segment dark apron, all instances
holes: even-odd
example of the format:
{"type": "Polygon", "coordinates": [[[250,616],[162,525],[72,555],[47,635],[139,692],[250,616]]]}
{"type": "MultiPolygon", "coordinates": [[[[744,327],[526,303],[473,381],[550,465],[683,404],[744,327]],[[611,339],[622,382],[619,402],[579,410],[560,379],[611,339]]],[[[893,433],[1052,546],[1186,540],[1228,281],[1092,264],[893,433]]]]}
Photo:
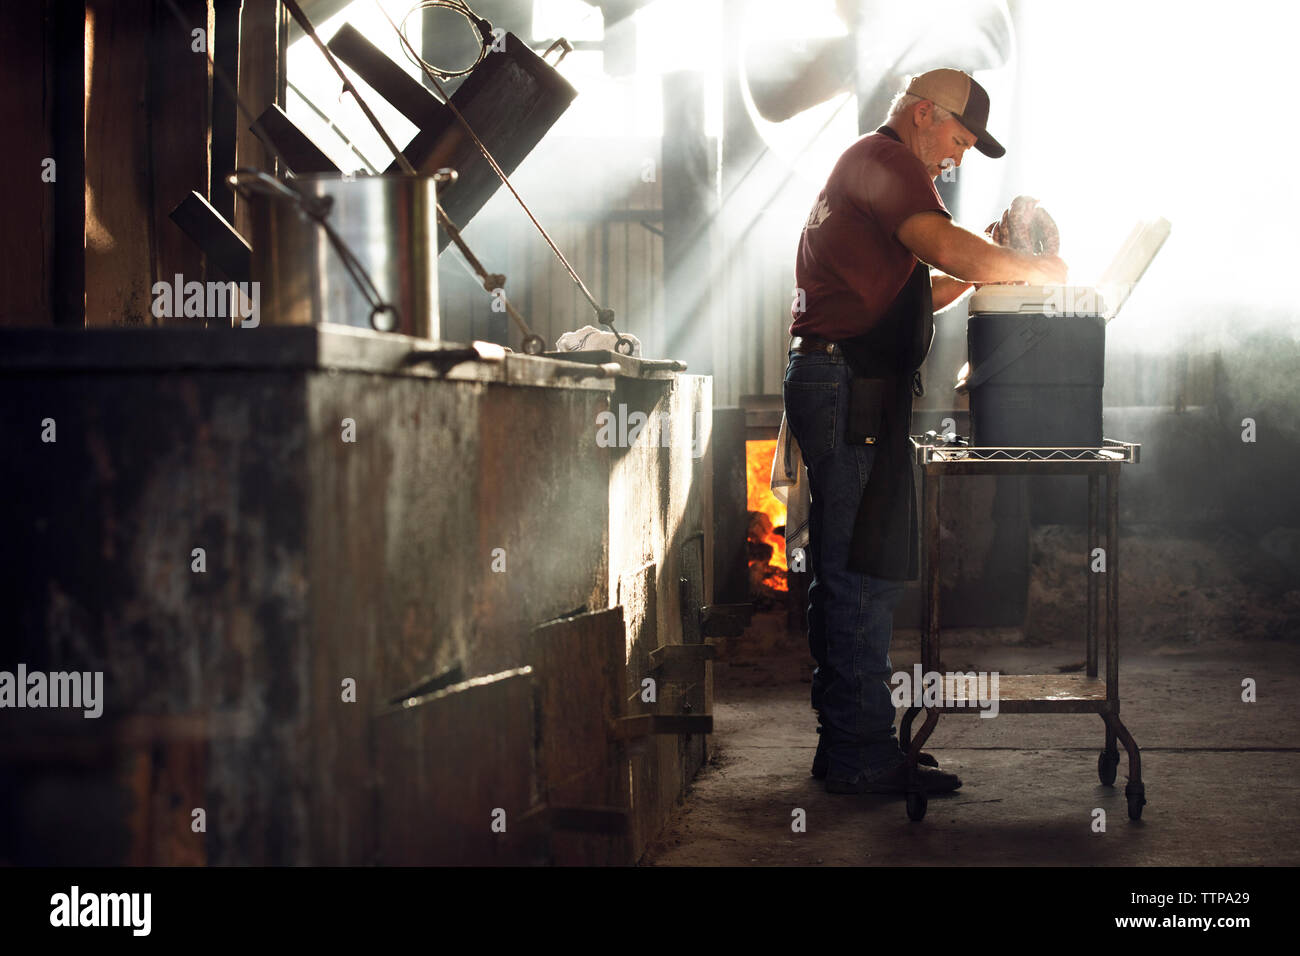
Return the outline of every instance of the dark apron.
{"type": "Polygon", "coordinates": [[[928,353],[934,336],[934,327],[929,266],[919,261],[911,276],[880,321],[869,333],[840,342],[849,365],[856,377],[880,380],[880,433],[875,444],[875,456],[855,520],[848,565],[851,570],[888,580],[916,580],[919,576],[918,524],[912,459],[909,439],[913,394],[913,378],[928,353]]]}

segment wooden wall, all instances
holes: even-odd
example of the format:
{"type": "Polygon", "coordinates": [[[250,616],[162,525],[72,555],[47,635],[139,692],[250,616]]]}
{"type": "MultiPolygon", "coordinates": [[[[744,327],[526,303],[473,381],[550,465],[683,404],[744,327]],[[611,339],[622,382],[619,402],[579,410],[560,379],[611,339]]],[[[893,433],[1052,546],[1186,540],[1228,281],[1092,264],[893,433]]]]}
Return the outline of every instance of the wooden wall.
{"type": "Polygon", "coordinates": [[[0,231],[0,326],[52,325],[52,279],[54,252],[52,225],[56,190],[61,186],[75,188],[79,178],[76,163],[55,167],[56,183],[42,182],[42,161],[54,157],[54,110],[57,76],[52,51],[57,23],[50,3],[16,1],[5,6],[4,29],[0,31],[0,128],[13,133],[0,155],[0,203],[5,210],[6,228],[0,231]],[[65,180],[61,184],[56,178],[61,172],[65,180]]]}
{"type": "MultiPolygon", "coordinates": [[[[153,325],[151,288],[156,281],[179,274],[202,282],[203,262],[198,249],[166,218],[170,211],[192,188],[204,192],[209,176],[211,77],[206,54],[192,50],[193,38],[162,4],[124,4],[103,0],[86,0],[87,87],[85,156],[86,250],[86,325],[153,325]]],[[[211,5],[203,0],[186,0],[179,5],[192,25],[212,36],[211,5]]]]}
{"type": "MultiPolygon", "coordinates": [[[[207,279],[204,256],[168,217],[172,209],[192,190],[211,198],[212,157],[211,128],[213,77],[207,56],[216,49],[214,0],[176,0],[189,27],[178,22],[164,0],[125,3],[106,0],[19,0],[6,6],[5,30],[0,32],[0,121],[15,134],[0,163],[0,192],[10,224],[0,241],[0,325],[125,326],[190,323],[201,320],[154,318],[152,284],[181,274],[185,281],[207,279]],[[42,161],[55,160],[55,182],[42,181],[42,161]],[[194,50],[193,29],[205,30],[206,51],[194,50]]],[[[279,67],[284,17],[277,3],[243,3],[239,84],[243,98],[257,110],[282,99],[284,77],[279,67]]],[[[242,120],[237,123],[237,162],[268,167],[267,157],[242,120]]],[[[246,211],[236,205],[235,224],[247,228],[246,211]]]]}

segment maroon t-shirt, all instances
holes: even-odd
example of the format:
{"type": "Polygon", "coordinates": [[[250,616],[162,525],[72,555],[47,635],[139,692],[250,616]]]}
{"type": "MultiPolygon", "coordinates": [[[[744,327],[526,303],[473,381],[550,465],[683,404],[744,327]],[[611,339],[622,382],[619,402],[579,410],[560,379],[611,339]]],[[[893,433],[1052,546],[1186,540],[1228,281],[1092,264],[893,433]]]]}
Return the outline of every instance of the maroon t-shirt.
{"type": "Polygon", "coordinates": [[[798,293],[792,305],[791,336],[812,335],[838,341],[868,332],[899,294],[919,260],[894,235],[899,226],[915,213],[934,211],[950,217],[923,163],[902,144],[893,130],[883,125],[876,132],[862,136],[838,159],[802,231],[796,262],[796,287],[804,291],[806,310],[801,312],[798,293]]]}

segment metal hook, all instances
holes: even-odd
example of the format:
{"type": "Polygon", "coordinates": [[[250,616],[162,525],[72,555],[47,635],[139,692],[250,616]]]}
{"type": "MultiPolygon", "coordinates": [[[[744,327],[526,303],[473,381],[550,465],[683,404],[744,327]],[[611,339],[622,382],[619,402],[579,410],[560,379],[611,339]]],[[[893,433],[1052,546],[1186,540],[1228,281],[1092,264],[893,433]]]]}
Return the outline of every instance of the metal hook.
{"type": "Polygon", "coordinates": [[[543,60],[558,48],[562,51],[552,66],[557,66],[565,57],[569,53],[573,51],[573,47],[567,39],[561,37],[554,42],[542,55],[543,60]]]}
{"type": "Polygon", "coordinates": [[[371,309],[369,320],[371,325],[376,331],[385,332],[392,332],[399,326],[400,316],[396,308],[389,304],[381,302],[371,309]]]}

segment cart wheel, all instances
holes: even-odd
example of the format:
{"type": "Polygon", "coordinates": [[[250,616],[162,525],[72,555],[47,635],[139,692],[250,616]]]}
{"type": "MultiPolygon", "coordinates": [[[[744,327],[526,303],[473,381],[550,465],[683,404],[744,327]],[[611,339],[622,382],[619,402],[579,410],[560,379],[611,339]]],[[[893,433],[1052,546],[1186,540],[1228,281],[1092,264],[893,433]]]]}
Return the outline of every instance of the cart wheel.
{"type": "Polygon", "coordinates": [[[1101,784],[1105,786],[1111,786],[1115,782],[1119,758],[1118,751],[1103,751],[1099,753],[1098,764],[1098,773],[1101,784]]]}
{"type": "Polygon", "coordinates": [[[1128,811],[1130,820],[1140,820],[1142,813],[1142,808],[1145,803],[1145,798],[1139,795],[1132,795],[1128,797],[1128,811]]]}
{"type": "Polygon", "coordinates": [[[923,791],[913,790],[906,793],[906,809],[908,818],[916,823],[924,818],[927,808],[927,797],[923,791]]]}
{"type": "Polygon", "coordinates": [[[1144,786],[1141,782],[1135,783],[1131,781],[1126,787],[1129,818],[1135,821],[1141,819],[1142,809],[1146,802],[1144,794],[1144,786]]]}

